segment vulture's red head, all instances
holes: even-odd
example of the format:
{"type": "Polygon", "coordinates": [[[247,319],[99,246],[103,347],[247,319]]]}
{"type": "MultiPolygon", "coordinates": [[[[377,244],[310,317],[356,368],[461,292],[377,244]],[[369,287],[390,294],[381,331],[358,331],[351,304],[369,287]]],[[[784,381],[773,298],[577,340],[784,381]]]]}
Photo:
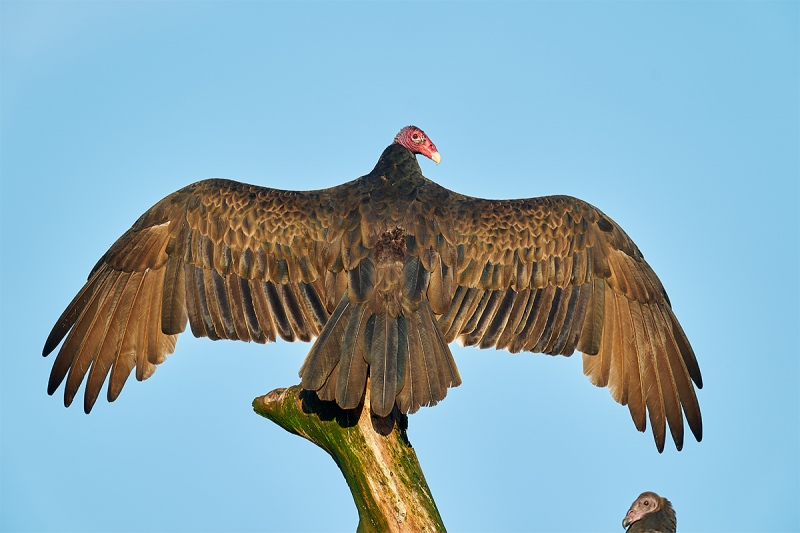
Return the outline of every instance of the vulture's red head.
{"type": "Polygon", "coordinates": [[[435,145],[422,130],[415,126],[406,126],[395,137],[394,142],[407,148],[414,153],[421,154],[429,158],[437,164],[439,164],[441,158],[435,145]]]}
{"type": "Polygon", "coordinates": [[[638,525],[634,526],[639,521],[646,523],[646,527],[642,527],[640,531],[658,531],[671,532],[675,531],[676,521],[675,514],[671,504],[668,500],[652,492],[644,492],[635,500],[627,512],[622,524],[624,528],[632,528],[628,531],[639,531],[638,525]]]}

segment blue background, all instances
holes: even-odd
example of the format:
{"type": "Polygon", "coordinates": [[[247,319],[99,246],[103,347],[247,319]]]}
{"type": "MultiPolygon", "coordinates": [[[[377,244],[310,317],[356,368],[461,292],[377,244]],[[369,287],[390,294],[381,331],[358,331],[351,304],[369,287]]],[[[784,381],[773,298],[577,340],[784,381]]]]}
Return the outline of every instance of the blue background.
{"type": "Polygon", "coordinates": [[[368,172],[400,128],[413,122],[427,131],[443,155],[442,165],[419,160],[426,177],[458,192],[495,199],[569,193],[597,205],[627,230],[660,276],[698,356],[706,385],[698,396],[704,416],[705,441],[657,454],[650,434],[637,434],[626,410],[582,376],[580,359],[453,348],[464,381],[439,405],[411,416],[409,433],[445,523],[451,531],[619,531],[626,508],[642,490],[654,490],[673,500],[681,532],[800,531],[798,311],[799,10],[797,2],[400,2],[3,2],[0,11],[2,207],[0,421],[0,529],[7,531],[354,531],[358,519],[347,486],[332,460],[318,448],[252,413],[250,400],[277,387],[293,385],[308,345],[281,343],[265,346],[180,337],[176,351],[146,383],[129,382],[117,403],[99,402],[89,417],[44,392],[52,360],[39,356],[48,332],[100,256],[152,203],[192,181],[217,176],[279,188],[312,189],[333,186],[368,172]]]}

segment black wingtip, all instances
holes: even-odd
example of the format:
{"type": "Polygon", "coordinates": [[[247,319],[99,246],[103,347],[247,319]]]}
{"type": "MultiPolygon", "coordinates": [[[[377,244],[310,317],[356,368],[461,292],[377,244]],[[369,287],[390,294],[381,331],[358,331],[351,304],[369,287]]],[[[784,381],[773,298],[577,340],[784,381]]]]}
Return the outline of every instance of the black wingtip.
{"type": "Polygon", "coordinates": [[[690,423],[690,428],[697,442],[701,442],[703,437],[703,433],[702,420],[699,420],[695,423],[690,423]]]}
{"type": "Polygon", "coordinates": [[[88,401],[84,403],[84,409],[83,409],[85,414],[90,414],[94,405],[95,401],[88,402],[88,401]]]}
{"type": "Polygon", "coordinates": [[[43,357],[46,357],[55,350],[55,349],[60,343],[64,336],[65,332],[61,332],[56,324],[51,331],[43,347],[42,354],[43,357]]]}
{"type": "Polygon", "coordinates": [[[52,396],[56,391],[60,385],[61,384],[61,380],[55,379],[51,373],[50,379],[48,380],[47,393],[52,396]]]}

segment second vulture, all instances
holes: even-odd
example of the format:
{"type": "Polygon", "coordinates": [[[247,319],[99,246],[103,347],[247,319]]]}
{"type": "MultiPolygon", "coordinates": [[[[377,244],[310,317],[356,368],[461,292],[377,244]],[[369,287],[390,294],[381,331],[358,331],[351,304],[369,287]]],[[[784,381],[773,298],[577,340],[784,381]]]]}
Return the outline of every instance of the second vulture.
{"type": "Polygon", "coordinates": [[[448,344],[455,340],[468,346],[569,355],[577,350],[583,353],[584,372],[596,386],[608,386],[615,401],[628,406],[637,430],[645,431],[648,416],[658,450],[663,450],[667,425],[678,450],[683,447],[684,417],[699,442],[703,425],[694,387],[702,387],[701,373],[692,349],[671,308],[665,289],[634,243],[613,220],[587,202],[565,196],[509,200],[489,200],[470,197],[443,188],[423,176],[414,154],[421,154],[439,163],[439,151],[422,130],[412,126],[403,128],[369,174],[339,186],[317,191],[285,191],[217,179],[197,182],[164,198],[140,217],[97,262],[87,282],[58,319],[42,350],[48,355],[66,337],[53,366],[47,391],[52,395],[66,377],[65,404],[69,407],[85,377],[84,410],[89,413],[108,377],[107,399],[116,400],[134,367],[137,380],[147,379],[172,351],[188,322],[194,336],[266,343],[277,339],[315,341],[300,370],[303,387],[349,410],[358,406],[370,386],[371,409],[379,416],[387,416],[395,406],[405,414],[438,402],[461,380],[448,344]]]}
{"type": "Polygon", "coordinates": [[[622,523],[623,528],[626,528],[626,533],[676,533],[677,520],[675,512],[670,501],[653,492],[644,492],[632,503],[622,523]]]}

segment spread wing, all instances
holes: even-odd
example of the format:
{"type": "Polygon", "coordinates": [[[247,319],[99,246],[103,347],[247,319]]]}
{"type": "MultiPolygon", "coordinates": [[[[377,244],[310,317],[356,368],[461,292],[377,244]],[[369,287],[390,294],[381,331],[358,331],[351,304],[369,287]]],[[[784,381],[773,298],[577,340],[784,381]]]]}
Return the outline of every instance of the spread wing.
{"type": "Polygon", "coordinates": [[[439,225],[445,239],[453,243],[453,251],[434,262],[427,294],[447,343],[457,338],[463,345],[567,355],[576,350],[583,352],[584,372],[596,386],[608,386],[615,401],[628,406],[637,429],[644,431],[648,414],[658,450],[663,450],[667,422],[678,450],[683,444],[683,412],[694,435],[700,441],[702,434],[701,416],[692,381],[702,388],[700,371],[692,349],[671,308],[665,289],[634,243],[617,224],[592,205],[577,199],[563,196],[497,201],[477,199],[451,193],[448,208],[439,225]]]}
{"type": "Polygon", "coordinates": [[[286,340],[309,340],[319,333],[346,287],[346,277],[341,275],[341,259],[337,245],[342,222],[334,189],[306,192],[281,191],[222,180],[206,180],[173,193],[151,208],[109,249],[92,270],[89,279],[58,320],[45,343],[44,356],[53,351],[66,335],[51,372],[48,389],[51,395],[66,377],[65,405],[70,405],[88,371],[83,410],[90,412],[109,373],[108,400],[115,401],[133,368],[139,381],[148,378],[175,348],[177,336],[190,322],[193,335],[219,339],[237,339],[266,343],[280,337],[286,340]]]}
{"type": "Polygon", "coordinates": [[[438,402],[461,381],[447,343],[457,339],[463,344],[566,355],[578,350],[584,353],[584,371],[595,385],[608,387],[616,401],[628,406],[636,427],[643,432],[648,416],[659,451],[663,449],[667,424],[678,449],[683,445],[683,414],[698,441],[702,435],[701,417],[693,385],[702,386],[699,368],[689,343],[673,313],[662,285],[630,238],[613,221],[591,205],[568,196],[496,201],[472,198],[451,192],[422,177],[412,152],[392,144],[369,175],[331,189],[307,192],[282,191],[221,180],[198,182],[167,197],[145,213],[101,258],[84,286],[59,319],[45,343],[44,354],[52,352],[66,335],[51,372],[48,391],[52,394],[66,377],[65,404],[70,405],[88,372],[84,408],[89,413],[109,375],[108,400],[116,399],[133,367],[139,380],[146,379],[174,348],[177,336],[189,323],[194,336],[260,341],[318,339],[301,369],[304,386],[350,409],[360,402],[368,375],[372,376],[373,411],[385,417],[396,403],[404,413],[438,402]]]}

